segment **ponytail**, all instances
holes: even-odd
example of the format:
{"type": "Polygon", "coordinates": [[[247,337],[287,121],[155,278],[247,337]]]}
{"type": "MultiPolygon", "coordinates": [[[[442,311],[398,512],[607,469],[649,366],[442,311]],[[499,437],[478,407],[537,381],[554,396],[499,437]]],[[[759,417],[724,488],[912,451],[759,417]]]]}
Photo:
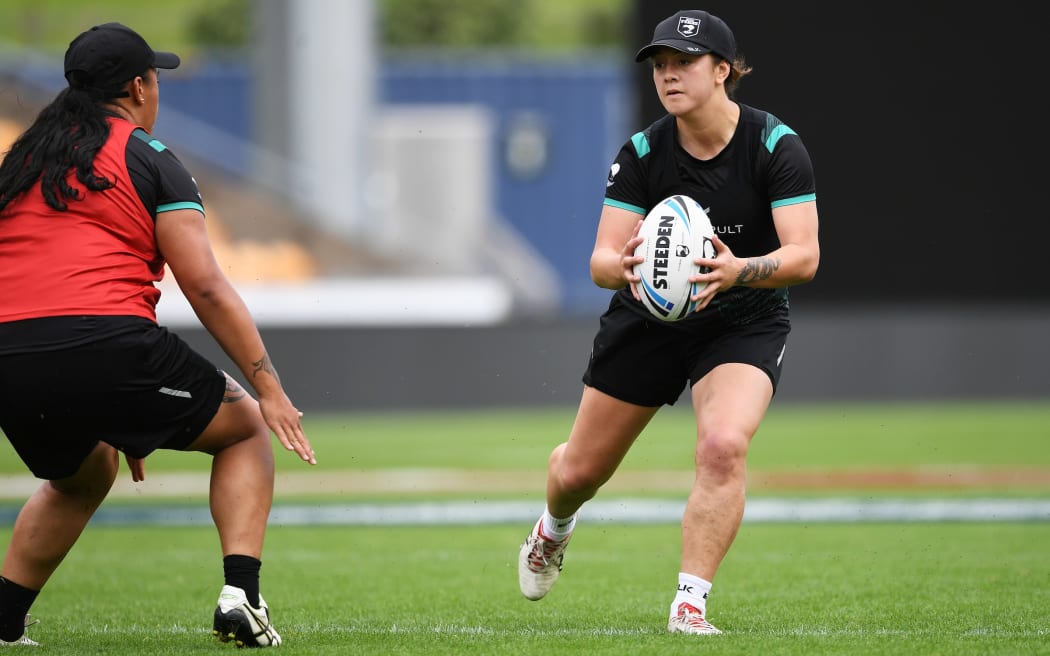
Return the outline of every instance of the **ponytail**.
{"type": "Polygon", "coordinates": [[[81,198],[79,190],[71,186],[67,179],[70,169],[75,170],[77,180],[90,191],[100,191],[112,187],[115,182],[94,173],[94,159],[109,136],[109,125],[101,105],[103,93],[88,89],[66,88],[58,94],[54,100],[41,111],[33,123],[14,143],[0,165],[0,216],[10,202],[40,182],[41,191],[48,206],[59,211],[67,210],[67,202],[81,198]]]}

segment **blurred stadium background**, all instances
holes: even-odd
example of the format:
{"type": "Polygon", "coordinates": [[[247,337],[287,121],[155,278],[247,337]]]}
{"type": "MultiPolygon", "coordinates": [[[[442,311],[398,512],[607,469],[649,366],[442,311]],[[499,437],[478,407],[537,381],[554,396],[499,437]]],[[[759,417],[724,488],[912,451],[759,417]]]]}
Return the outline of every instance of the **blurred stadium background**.
{"type": "MultiPolygon", "coordinates": [[[[609,162],[626,138],[659,115],[647,67],[632,60],[657,21],[683,6],[660,0],[161,0],[145,3],[122,0],[8,0],[0,4],[0,153],[63,85],[60,60],[68,40],[91,25],[116,20],[138,29],[155,48],[179,51],[184,64],[162,78],[162,106],[155,134],[185,161],[200,183],[219,259],[254,311],[293,400],[306,410],[575,405],[593,331],[609,294],[591,285],[587,265],[609,162]]],[[[739,89],[738,100],[772,111],[802,135],[816,163],[824,253],[818,280],[792,291],[795,323],[780,400],[889,400],[1046,399],[1050,389],[1050,290],[1043,280],[1050,225],[1040,195],[1047,133],[1025,114],[1036,106],[1029,64],[1046,58],[1038,49],[1042,8],[1009,0],[975,16],[941,3],[884,2],[870,7],[827,3],[711,0],[700,6],[727,19],[754,71],[739,89]]],[[[166,280],[159,317],[216,360],[224,358],[193,318],[176,287],[166,280]]]]}

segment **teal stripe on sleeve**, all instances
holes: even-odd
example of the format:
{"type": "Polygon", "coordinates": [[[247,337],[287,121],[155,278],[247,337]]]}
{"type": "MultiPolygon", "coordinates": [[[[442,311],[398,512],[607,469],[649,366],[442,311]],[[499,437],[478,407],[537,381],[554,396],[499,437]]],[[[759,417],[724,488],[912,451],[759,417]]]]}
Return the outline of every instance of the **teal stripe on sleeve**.
{"type": "Polygon", "coordinates": [[[630,204],[606,198],[603,203],[605,205],[633,212],[644,216],[646,212],[643,208],[630,204]]]}
{"type": "Polygon", "coordinates": [[[634,146],[636,153],[639,158],[642,158],[649,154],[650,150],[650,145],[644,132],[638,132],[631,137],[631,140],[634,146]]]}
{"type": "Polygon", "coordinates": [[[159,205],[156,210],[158,214],[161,213],[171,211],[187,209],[199,211],[201,214],[205,214],[203,207],[201,204],[193,202],[178,202],[174,203],[171,203],[159,205]]]}
{"type": "Polygon", "coordinates": [[[765,146],[768,152],[772,153],[779,139],[788,135],[796,135],[797,133],[789,127],[783,124],[779,124],[769,134],[766,140],[765,146]]]}
{"type": "Polygon", "coordinates": [[[166,150],[166,146],[158,140],[151,137],[148,133],[141,129],[135,129],[132,133],[133,136],[144,142],[157,152],[161,152],[166,150]]]}
{"type": "Polygon", "coordinates": [[[812,193],[780,200],[771,203],[771,208],[775,208],[808,202],[816,200],[816,193],[812,193]]]}

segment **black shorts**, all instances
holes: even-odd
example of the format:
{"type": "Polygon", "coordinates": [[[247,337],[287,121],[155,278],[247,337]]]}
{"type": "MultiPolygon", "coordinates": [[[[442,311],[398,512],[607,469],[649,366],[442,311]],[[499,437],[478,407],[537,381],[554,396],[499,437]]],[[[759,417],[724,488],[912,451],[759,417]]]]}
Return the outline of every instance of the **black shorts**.
{"type": "Polygon", "coordinates": [[[0,355],[0,427],[26,465],[39,479],[59,479],[73,475],[100,440],[136,457],[144,457],[158,448],[182,450],[197,438],[216,414],[224,397],[226,386],[224,373],[168,330],[144,319],[131,330],[72,348],[0,355]]]}
{"type": "Polygon", "coordinates": [[[728,322],[715,312],[683,322],[667,323],[643,315],[628,307],[617,295],[601,318],[599,330],[595,336],[588,366],[583,376],[584,383],[620,400],[646,407],[672,405],[680,398],[688,382],[689,388],[720,364],[741,363],[753,365],[767,374],[775,391],[779,381],[790,323],[787,307],[779,308],[768,315],[742,324],[728,322]]]}

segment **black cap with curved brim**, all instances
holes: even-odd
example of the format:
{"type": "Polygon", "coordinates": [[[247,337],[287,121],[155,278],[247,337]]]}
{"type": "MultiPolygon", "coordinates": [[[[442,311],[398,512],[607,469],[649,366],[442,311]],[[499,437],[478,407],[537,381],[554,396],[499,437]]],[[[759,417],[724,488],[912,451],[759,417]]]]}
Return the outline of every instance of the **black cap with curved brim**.
{"type": "Polygon", "coordinates": [[[181,64],[180,59],[175,53],[154,51],[138,33],[124,25],[113,22],[93,27],[77,36],[70,44],[65,54],[64,66],[66,79],[71,87],[81,89],[95,89],[103,91],[107,97],[124,97],[128,94],[120,88],[128,81],[143,74],[151,68],[175,69],[181,64]]]}
{"type": "Polygon", "coordinates": [[[655,51],[662,47],[671,48],[692,55],[701,55],[711,52],[731,62],[736,57],[736,44],[734,35],[726,23],[719,18],[705,11],[697,10],[683,10],[661,21],[655,28],[652,42],[639,50],[636,56],[636,62],[640,62],[652,56],[655,51]]]}

